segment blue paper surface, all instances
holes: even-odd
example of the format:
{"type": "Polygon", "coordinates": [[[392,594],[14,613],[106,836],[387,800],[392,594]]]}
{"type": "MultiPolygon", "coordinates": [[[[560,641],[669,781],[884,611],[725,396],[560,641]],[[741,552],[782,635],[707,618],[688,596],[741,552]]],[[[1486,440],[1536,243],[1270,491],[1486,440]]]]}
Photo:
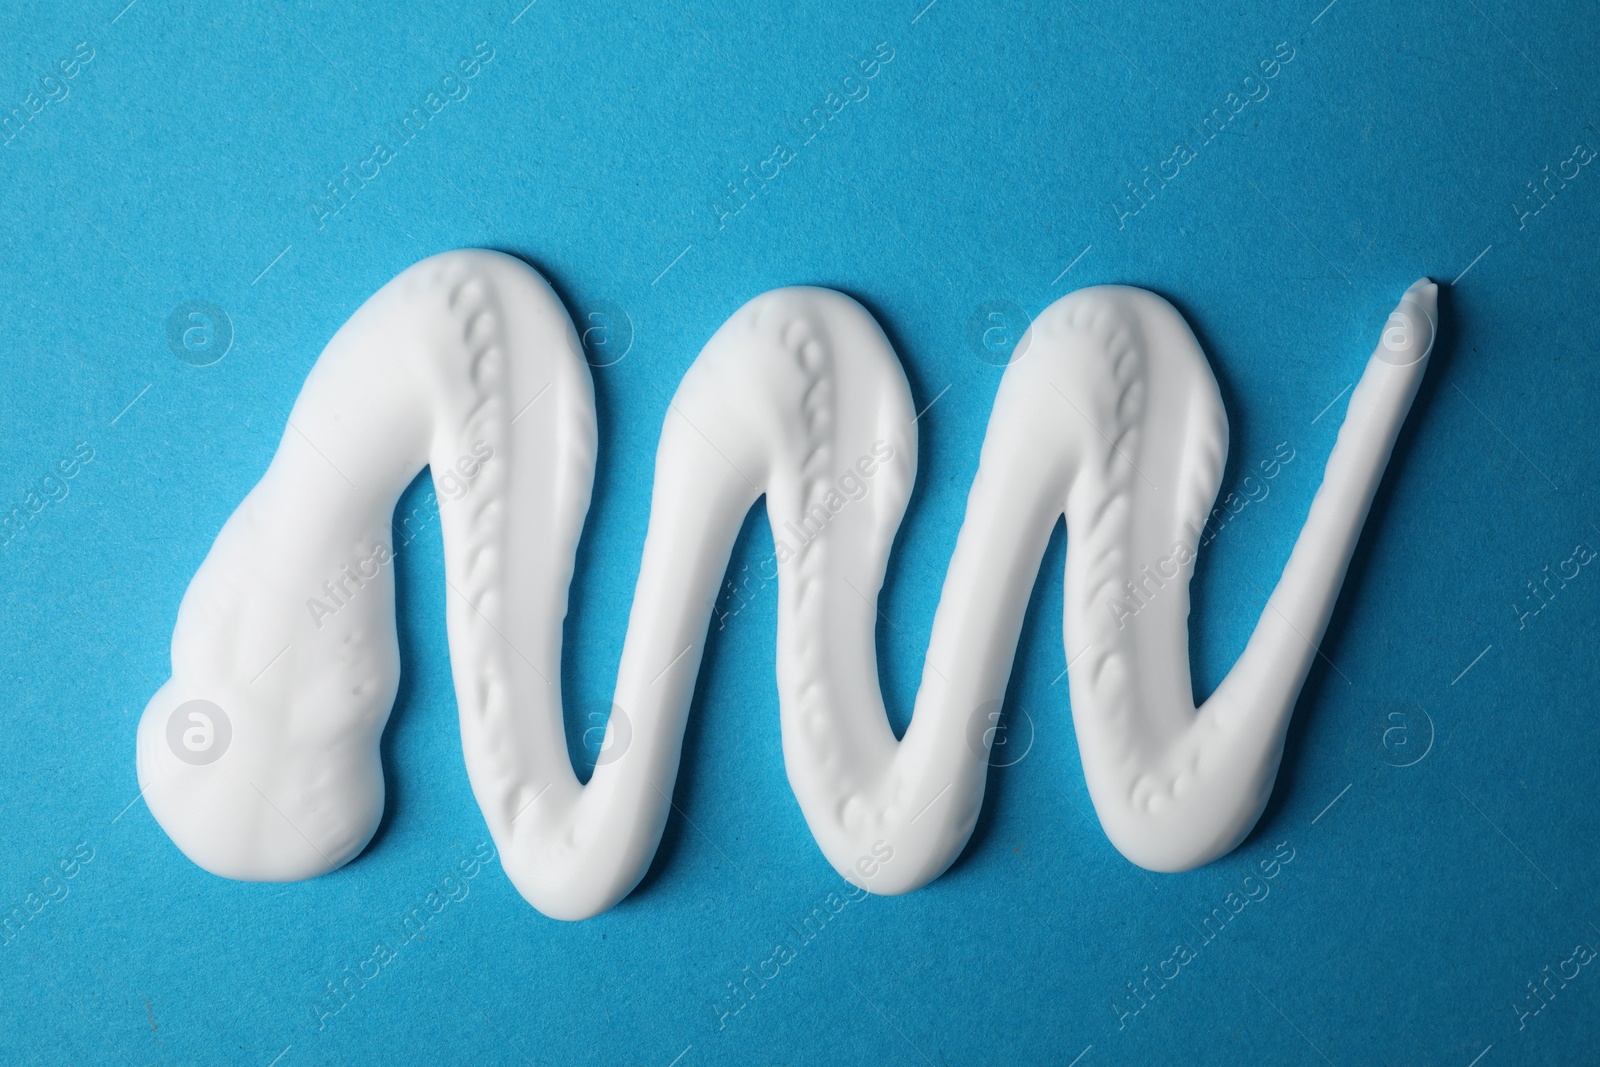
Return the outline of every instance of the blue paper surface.
{"type": "MultiPolygon", "coordinates": [[[[728,1064],[1567,1063],[1592,1061],[1600,1032],[1600,871],[1598,566],[1574,560],[1599,548],[1595,269],[1600,203],[1594,12],[1580,4],[1243,2],[1205,9],[1117,3],[582,4],[30,2],[0,12],[0,189],[0,495],[14,526],[0,535],[0,905],[11,915],[0,951],[0,1062],[153,1064],[560,1063],[728,1064]],[[947,875],[913,895],[829,905],[843,886],[810,838],[783,774],[773,673],[775,587],[723,603],[704,659],[666,838],[642,886],[611,913],[576,925],[547,920],[519,898],[493,859],[462,765],[446,651],[439,535],[425,476],[401,502],[422,531],[397,562],[404,681],[383,745],[389,809],[370,848],[333,876],[286,886],[225,882],[185,860],[139,801],[132,749],[139,712],[164,678],[178,600],[223,522],[265,469],[305,374],[332,333],[381,284],[424,255],[471,245],[518,253],[544,273],[590,338],[602,438],[595,495],[578,562],[563,670],[571,753],[609,701],[645,528],[657,431],[682,373],[717,326],[752,295],[785,284],[845,290],[875,313],[902,358],[921,417],[920,475],[883,595],[878,649],[890,715],[903,730],[1000,372],[992,347],[1066,291],[1103,281],[1143,285],[1170,299],[1193,324],[1220,381],[1232,428],[1225,494],[1291,451],[1201,554],[1192,629],[1196,687],[1205,696],[1239,653],[1303,521],[1354,381],[1404,287],[1423,274],[1442,282],[1440,339],[1291,726],[1283,769],[1261,825],[1233,855],[1189,875],[1150,875],[1117,855],[1094,820],[1071,727],[1060,619],[1065,534],[1058,528],[1034,593],[1007,698],[1007,767],[994,771],[973,843],[947,875]]],[[[771,553],[759,511],[740,535],[731,579],[771,553]]]]}

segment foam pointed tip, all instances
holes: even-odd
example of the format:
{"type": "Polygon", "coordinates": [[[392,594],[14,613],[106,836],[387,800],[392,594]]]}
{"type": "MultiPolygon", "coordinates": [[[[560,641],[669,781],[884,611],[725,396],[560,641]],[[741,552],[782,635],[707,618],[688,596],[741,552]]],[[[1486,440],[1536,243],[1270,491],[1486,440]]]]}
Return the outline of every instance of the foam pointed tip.
{"type": "Polygon", "coordinates": [[[1431,352],[1436,333],[1438,285],[1425,276],[1412,284],[1403,295],[1399,304],[1386,323],[1373,357],[1396,366],[1410,366],[1423,362],[1431,352]]]}
{"type": "Polygon", "coordinates": [[[1402,303],[1408,301],[1415,301],[1432,321],[1437,321],[1437,302],[1439,285],[1429,278],[1424,277],[1419,279],[1410,286],[1402,298],[1402,303]]]}

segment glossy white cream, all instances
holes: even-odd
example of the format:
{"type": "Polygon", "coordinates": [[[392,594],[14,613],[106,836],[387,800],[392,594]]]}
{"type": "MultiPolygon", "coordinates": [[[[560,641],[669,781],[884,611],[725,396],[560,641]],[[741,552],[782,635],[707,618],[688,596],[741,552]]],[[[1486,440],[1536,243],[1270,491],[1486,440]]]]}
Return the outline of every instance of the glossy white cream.
{"type": "Polygon", "coordinates": [[[523,896],[546,915],[573,920],[609,909],[641,880],[663,831],[712,607],[745,513],[764,493],[779,562],[777,678],[786,771],[810,829],[833,867],[873,893],[906,893],[943,873],[970,837],[982,800],[994,711],[1004,694],[1028,597],[1055,521],[1068,518],[1065,628],[1073,715],[1090,793],[1107,835],[1130,860],[1157,871],[1191,869],[1233,849],[1259,817],[1277,773],[1287,721],[1323,633],[1360,529],[1432,347],[1436,288],[1424,279],[1407,291],[1358,385],[1303,530],[1243,655],[1210,699],[1195,709],[1188,662],[1188,587],[1200,528],[1218,492],[1228,431],[1216,384],[1192,332],[1171,305],[1144,290],[1106,285],[1069,294],[1039,315],[1002,380],[936,615],[911,725],[897,742],[884,711],[875,658],[876,601],[916,471],[917,429],[905,374],[876,322],[851,298],[815,287],[774,290],[747,303],[715,334],[681,381],[662,428],[649,523],[603,754],[587,786],[568,761],[559,687],[562,629],[578,539],[590,499],[597,437],[591,379],[570,319],[543,279],[519,261],[489,251],[456,251],[421,261],[377,292],[334,337],[309,375],[269,470],[225,525],[183,599],[172,643],[172,677],[151,699],[138,729],[138,776],[151,811],[180,848],[205,869],[234,878],[287,881],[327,873],[359,853],[377,828],[385,797],[378,745],[399,681],[389,527],[398,496],[426,464],[451,488],[440,493],[451,654],[467,773],[507,872],[523,896]],[[195,699],[219,708],[232,735],[211,763],[179,758],[173,714],[195,699]],[[1130,582],[1143,589],[1138,613],[1115,610],[1130,582]]]}

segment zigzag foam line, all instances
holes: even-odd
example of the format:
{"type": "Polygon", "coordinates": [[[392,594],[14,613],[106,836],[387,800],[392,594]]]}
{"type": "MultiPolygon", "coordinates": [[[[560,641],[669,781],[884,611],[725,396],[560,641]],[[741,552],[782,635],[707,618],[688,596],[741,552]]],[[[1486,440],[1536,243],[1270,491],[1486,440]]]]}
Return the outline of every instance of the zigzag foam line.
{"type": "Polygon", "coordinates": [[[382,287],[333,338],[307,378],[271,466],[222,529],[184,596],[172,642],[172,677],[149,701],[138,731],[138,777],[153,814],[182,850],[205,869],[234,878],[288,881],[326,873],[358,854],[376,830],[385,797],[378,745],[400,677],[388,532],[397,498],[426,464],[468,488],[442,511],[450,648],[468,776],[508,875],[534,907],[559,919],[592,916],[624,897],[643,876],[663,832],[711,609],[745,513],[764,494],[779,559],[777,676],[786,771],[809,827],[833,867],[873,893],[906,893],[943,873],[970,837],[983,798],[993,717],[1010,672],[1025,608],[1054,522],[1068,520],[1064,627],[1073,715],[1089,791],[1107,836],[1133,862],[1163,872],[1195,867],[1232,850],[1258,819],[1277,773],[1285,730],[1375,491],[1433,345],[1436,288],[1424,279],[1405,293],[1359,383],[1301,534],[1244,653],[1210,699],[1194,708],[1188,660],[1188,586],[1202,523],[1216,496],[1226,455],[1227,424],[1214,378],[1187,324],[1166,301],[1136,288],[1097,286],[1062,298],[1039,315],[1003,377],[936,615],[912,721],[897,741],[885,715],[875,659],[876,601],[916,471],[916,420],[902,367],[872,316],[845,295],[812,287],[775,290],[746,303],[713,337],[682,380],[662,427],[647,535],[602,758],[585,786],[567,759],[559,683],[563,616],[593,476],[597,432],[591,380],[569,317],[543,279],[517,259],[462,250],[425,259],[382,287]],[[1133,619],[1108,609],[1135,587],[1149,600],[1133,619]]]}

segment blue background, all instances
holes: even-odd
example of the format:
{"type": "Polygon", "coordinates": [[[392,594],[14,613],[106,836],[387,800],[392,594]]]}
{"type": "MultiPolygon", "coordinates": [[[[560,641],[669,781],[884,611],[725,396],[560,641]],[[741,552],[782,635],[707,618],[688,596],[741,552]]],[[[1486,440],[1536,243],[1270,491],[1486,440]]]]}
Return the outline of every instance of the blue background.
{"type": "MultiPolygon", "coordinates": [[[[1592,1056],[1600,1026],[1600,962],[1536,1000],[1526,987],[1600,939],[1596,567],[1587,565],[1536,614],[1528,585],[1600,538],[1595,427],[1600,160],[1540,202],[1526,186],[1599,139],[1593,6],[1496,0],[1247,2],[1180,11],[1101,0],[1048,5],[962,0],[741,7],[689,0],[647,5],[258,3],[33,0],[0,13],[0,112],[20,107],[81,40],[95,55],[0,153],[0,509],[61,493],[0,550],[0,906],[22,916],[0,953],[0,1059],[8,1063],[885,1063],[1556,1063],[1592,1056]],[[189,864],[136,799],[134,725],[163,678],[178,600],[222,523],[266,467],[303,378],[330,335],[379,285],[422,256],[467,245],[501,248],[529,259],[593,333],[596,390],[602,446],[564,653],[570,749],[581,764],[589,712],[607,707],[645,528],[656,435],[678,378],[716,327],[752,295],[796,282],[839,287],[872,309],[898,350],[922,416],[920,474],[881,603],[880,656],[891,717],[903,728],[1000,371],[968,326],[987,301],[1036,312],[1080,285],[1122,281],[1159,291],[1187,315],[1216,369],[1232,425],[1226,493],[1285,442],[1296,456],[1203,552],[1195,590],[1195,685],[1206,695],[1241,649],[1305,514],[1354,380],[1405,285],[1424,273],[1444,282],[1441,337],[1292,725],[1278,788],[1258,829],[1234,855],[1181,877],[1143,873],[1114,852],[1093,817],[1070,724],[1060,627],[1064,532],[1057,530],[1037,585],[1007,699],[1006,768],[995,771],[973,843],[946,876],[911,896],[851,903],[735,1015],[727,991],[840,884],[809,836],[783,775],[773,674],[775,589],[760,590],[713,627],[665,841],[643,885],[611,913],[574,925],[542,918],[491,863],[336,1014],[326,987],[353,972],[487,835],[462,767],[447,660],[437,521],[398,560],[404,681],[384,743],[390,807],[374,844],[337,874],[298,885],[228,883],[189,864]],[[494,57],[339,213],[320,221],[311,205],[482,41],[494,57]],[[881,41],[894,55],[808,145],[792,130],[881,41]],[[1209,945],[1199,926],[1281,842],[1295,856],[1209,945]],[[783,141],[796,157],[720,229],[713,202],[783,141]],[[169,345],[168,315],[191,299],[219,308],[234,336],[217,363],[220,332],[169,345]],[[1198,153],[1134,215],[1108,206],[1181,142],[1198,153]],[[1135,1014],[1128,990],[1182,941],[1198,956],[1135,1014]],[[1252,91],[1257,97],[1201,148],[1201,118],[1252,91]],[[62,482],[44,480],[82,442],[94,457],[62,482]],[[1281,43],[1294,57],[1248,88],[1281,43]]],[[[735,550],[735,573],[770,554],[766,518],[752,515],[735,550]]],[[[436,516],[425,477],[401,506],[436,516]]]]}

